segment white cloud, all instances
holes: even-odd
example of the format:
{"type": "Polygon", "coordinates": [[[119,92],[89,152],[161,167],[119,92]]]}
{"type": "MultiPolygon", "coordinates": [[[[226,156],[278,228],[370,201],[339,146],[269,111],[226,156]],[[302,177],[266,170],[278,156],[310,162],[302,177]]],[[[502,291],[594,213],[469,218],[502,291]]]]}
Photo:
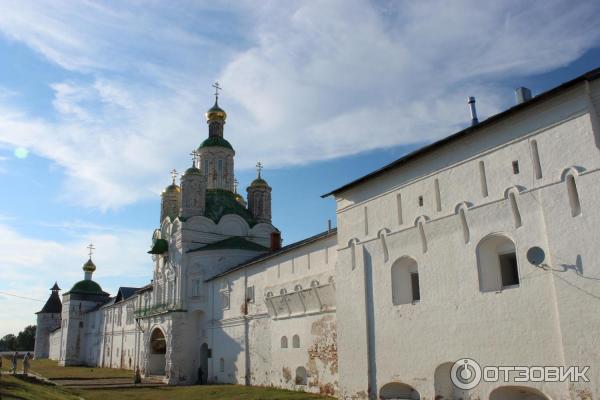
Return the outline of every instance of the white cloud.
{"type": "MultiPolygon", "coordinates": [[[[35,324],[35,312],[39,311],[49,295],[49,288],[56,279],[64,292],[84,277],[81,267],[87,258],[86,246],[92,239],[97,251],[93,261],[98,266],[93,279],[101,284],[104,290],[114,295],[119,285],[132,286],[150,281],[152,273],[152,262],[147,252],[149,245],[149,233],[144,231],[128,230],[96,225],[78,221],[74,221],[52,226],[59,228],[77,231],[77,240],[67,241],[36,239],[24,235],[8,225],[0,223],[0,235],[3,239],[0,243],[0,291],[42,300],[38,302],[0,294],[0,308],[2,308],[2,324],[0,324],[0,337],[8,333],[16,333],[28,324],[35,324]]],[[[50,226],[46,224],[42,226],[47,230],[50,226]]]]}
{"type": "Polygon", "coordinates": [[[229,114],[226,134],[237,149],[236,166],[247,169],[259,159],[269,167],[298,164],[347,155],[382,147],[428,141],[453,132],[468,122],[466,95],[477,95],[480,115],[496,113],[513,100],[498,97],[497,88],[503,79],[548,71],[568,64],[598,42],[600,30],[594,18],[600,10],[597,3],[558,1],[529,2],[503,1],[488,3],[428,1],[416,2],[375,2],[354,1],[262,2],[232,3],[221,6],[192,3],[69,3],[53,2],[41,8],[22,1],[0,3],[0,30],[8,38],[27,44],[46,59],[74,73],[71,79],[53,83],[55,118],[43,119],[17,108],[8,97],[0,98],[0,144],[23,146],[63,167],[67,175],[63,192],[65,199],[77,204],[105,209],[122,206],[156,194],[168,181],[167,170],[188,166],[187,154],[207,135],[202,113],[210,104],[210,82],[217,76],[225,88],[221,102],[229,114]]]}

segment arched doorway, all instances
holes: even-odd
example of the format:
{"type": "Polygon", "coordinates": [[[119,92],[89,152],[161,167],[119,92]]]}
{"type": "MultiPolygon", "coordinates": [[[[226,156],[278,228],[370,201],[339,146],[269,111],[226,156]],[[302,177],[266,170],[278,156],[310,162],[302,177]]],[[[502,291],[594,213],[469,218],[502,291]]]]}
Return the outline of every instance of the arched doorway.
{"type": "Polygon", "coordinates": [[[452,362],[447,362],[440,365],[436,368],[434,376],[435,398],[437,400],[459,400],[468,398],[468,390],[462,390],[454,386],[451,379],[451,371],[453,364],[452,362]]]}
{"type": "Polygon", "coordinates": [[[163,332],[159,328],[155,328],[151,333],[148,360],[148,369],[150,375],[165,375],[165,368],[166,360],[165,356],[166,352],[166,340],[163,332]]]}
{"type": "Polygon", "coordinates": [[[385,385],[380,389],[379,399],[384,400],[420,400],[420,395],[415,389],[408,385],[396,382],[392,382],[385,385]]]}
{"type": "Polygon", "coordinates": [[[506,386],[495,389],[491,393],[489,399],[492,400],[550,400],[543,393],[535,389],[526,387],[518,386],[506,386]]]}
{"type": "Polygon", "coordinates": [[[207,343],[203,343],[200,348],[200,362],[198,374],[198,383],[203,384],[207,384],[208,374],[208,347],[207,343]]]}

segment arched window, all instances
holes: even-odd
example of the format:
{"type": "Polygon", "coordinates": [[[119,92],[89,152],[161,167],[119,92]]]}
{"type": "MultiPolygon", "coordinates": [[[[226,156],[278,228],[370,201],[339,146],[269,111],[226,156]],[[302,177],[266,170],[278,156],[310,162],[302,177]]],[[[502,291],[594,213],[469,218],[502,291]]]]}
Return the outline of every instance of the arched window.
{"type": "Polygon", "coordinates": [[[581,206],[578,192],[574,176],[569,174],[566,179],[569,201],[571,209],[571,213],[573,217],[577,216],[581,214],[581,206]]]}
{"type": "Polygon", "coordinates": [[[294,335],[293,338],[293,348],[300,348],[300,339],[298,335],[294,335]]]}
{"type": "Polygon", "coordinates": [[[220,358],[219,364],[220,366],[220,372],[225,372],[225,363],[224,358],[220,358]]]}
{"type": "Polygon", "coordinates": [[[282,336],[281,339],[281,348],[288,348],[288,340],[286,336],[282,336]]]}
{"type": "Polygon", "coordinates": [[[313,280],[310,285],[312,288],[316,288],[319,287],[319,281],[317,280],[313,280]]]}
{"type": "Polygon", "coordinates": [[[486,237],[480,241],[477,247],[477,255],[480,286],[480,290],[484,292],[489,291],[499,291],[503,289],[519,285],[519,277],[516,251],[514,242],[506,236],[497,234],[493,234],[486,237]]]}
{"type": "Polygon", "coordinates": [[[405,256],[396,261],[391,268],[392,294],[392,301],[394,305],[406,304],[415,302],[420,300],[420,290],[418,268],[417,262],[413,259],[405,256]]]}
{"type": "Polygon", "coordinates": [[[268,298],[273,297],[273,294],[270,290],[268,293],[267,291],[266,297],[268,298]]]}
{"type": "Polygon", "coordinates": [[[296,370],[295,384],[300,385],[306,385],[307,383],[307,372],[305,368],[303,367],[298,367],[296,370]]]}

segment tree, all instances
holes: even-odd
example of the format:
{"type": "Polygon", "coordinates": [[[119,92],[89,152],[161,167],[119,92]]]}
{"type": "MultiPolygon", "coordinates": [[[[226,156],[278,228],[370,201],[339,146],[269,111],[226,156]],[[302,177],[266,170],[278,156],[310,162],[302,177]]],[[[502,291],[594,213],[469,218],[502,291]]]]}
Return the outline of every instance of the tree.
{"type": "Polygon", "coordinates": [[[16,350],[16,344],[17,340],[15,335],[13,334],[7,334],[1,339],[0,340],[0,350],[7,351],[12,351],[16,350]]]}
{"type": "Polygon", "coordinates": [[[35,345],[36,325],[29,325],[22,331],[17,335],[16,340],[16,350],[25,351],[33,351],[35,345]]]}

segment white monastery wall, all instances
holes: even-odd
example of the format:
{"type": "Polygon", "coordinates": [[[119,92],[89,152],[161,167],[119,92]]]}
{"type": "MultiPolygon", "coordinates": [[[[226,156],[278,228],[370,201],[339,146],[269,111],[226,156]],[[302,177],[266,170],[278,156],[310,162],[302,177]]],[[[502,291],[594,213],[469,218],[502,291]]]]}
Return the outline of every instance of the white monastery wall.
{"type": "MultiPolygon", "coordinates": [[[[597,220],[600,216],[593,207],[599,193],[598,172],[600,157],[584,84],[548,101],[535,105],[441,148],[343,192],[338,197],[338,218],[339,260],[336,271],[338,307],[337,315],[340,356],[340,385],[343,396],[368,397],[367,387],[380,389],[388,383],[397,382],[410,385],[424,398],[436,397],[435,387],[448,384],[435,379],[437,368],[445,368],[456,359],[470,357],[485,365],[589,365],[599,371],[598,354],[581,352],[599,347],[597,335],[587,333],[600,329],[596,300],[600,294],[592,279],[600,277],[597,265],[589,261],[597,258],[597,220]],[[479,286],[486,267],[483,257],[478,257],[478,244],[490,234],[501,234],[514,242],[519,278],[518,286],[483,292],[479,286]],[[392,295],[392,266],[405,256],[417,262],[420,300],[394,306],[392,295]],[[571,167],[582,173],[576,179],[583,217],[572,217],[564,171],[571,167]],[[527,261],[526,252],[533,245],[545,250],[551,271],[534,266],[527,261]],[[486,190],[481,188],[480,161],[485,164],[486,190]],[[537,141],[540,169],[533,155],[532,141],[537,141]],[[518,174],[513,169],[513,161],[518,161],[518,174]],[[419,196],[423,196],[423,205],[419,206],[419,196]]],[[[596,371],[591,386],[543,383],[527,383],[555,399],[568,398],[580,390],[598,393],[596,371]]],[[[484,398],[503,384],[481,384],[469,395],[484,398]]]]}

